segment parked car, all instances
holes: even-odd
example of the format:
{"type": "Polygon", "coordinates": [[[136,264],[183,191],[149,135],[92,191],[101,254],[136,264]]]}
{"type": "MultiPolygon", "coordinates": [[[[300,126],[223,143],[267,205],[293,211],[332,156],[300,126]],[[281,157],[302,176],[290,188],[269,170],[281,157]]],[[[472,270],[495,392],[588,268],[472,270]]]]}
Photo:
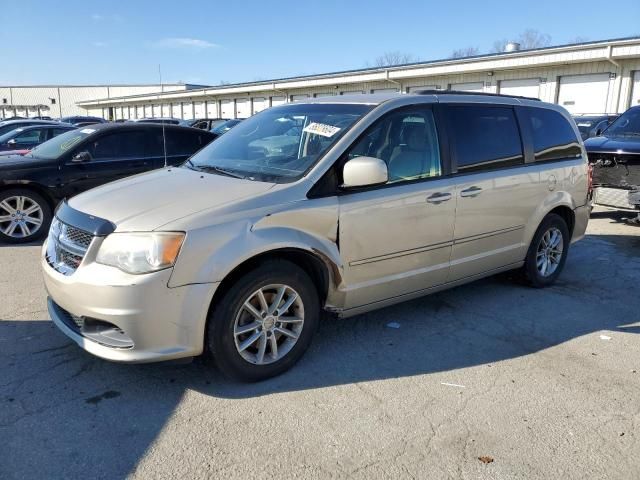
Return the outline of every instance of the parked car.
{"type": "MultiPolygon", "coordinates": [[[[106,123],[81,128],[64,133],[40,145],[24,156],[10,156],[0,159],[0,242],[23,243],[43,237],[46,233],[55,207],[63,199],[105,183],[128,176],[169,165],[180,164],[215,138],[213,134],[196,129],[148,124],[118,124],[106,123]]],[[[168,192],[157,191],[154,195],[165,196],[168,192]]],[[[116,205],[120,197],[115,195],[112,199],[116,205]]]]}
{"type": "Polygon", "coordinates": [[[179,125],[182,123],[182,119],[172,118],[163,118],[157,117],[159,118],[151,118],[133,119],[129,122],[140,123],[151,123],[156,124],[175,125],[179,125]]]}
{"type": "Polygon", "coordinates": [[[640,211],[640,105],[629,109],[616,120],[599,136],[585,141],[593,176],[593,200],[595,204],[626,210],[640,211]]]}
{"type": "Polygon", "coordinates": [[[243,119],[231,119],[218,124],[211,129],[211,132],[218,136],[219,136],[225,133],[235,126],[239,124],[243,119]]]}
{"type": "Polygon", "coordinates": [[[99,124],[100,123],[108,123],[107,120],[100,117],[86,116],[67,116],[69,117],[64,117],[60,119],[61,122],[68,123],[77,127],[99,124]]]}
{"type": "Polygon", "coordinates": [[[76,127],[57,124],[55,125],[35,125],[18,128],[0,136],[0,151],[29,150],[65,132],[76,129],[76,127]]]}
{"type": "Polygon", "coordinates": [[[28,119],[23,120],[16,120],[6,121],[0,122],[0,135],[2,135],[18,128],[23,128],[29,126],[35,125],[68,126],[72,126],[69,124],[61,124],[61,122],[42,120],[28,119]]]}
{"type": "Polygon", "coordinates": [[[540,288],[554,283],[563,268],[571,243],[583,238],[589,217],[587,161],[577,128],[564,108],[532,100],[502,96],[446,94],[358,95],[315,99],[274,107],[250,117],[199,152],[181,167],[149,173],[94,189],[60,204],[44,250],[42,261],[51,318],[64,333],[92,354],[120,362],[149,362],[210,353],[224,374],[253,382],[287,371],[309,347],[323,310],[344,318],[508,270],[521,269],[531,284],[540,288]],[[279,145],[280,125],[295,119],[304,126],[297,131],[298,147],[267,157],[261,154],[266,139],[279,145]]]}
{"type": "Polygon", "coordinates": [[[605,114],[600,115],[574,115],[574,119],[581,134],[583,140],[600,135],[619,115],[605,114]]]}
{"type": "Polygon", "coordinates": [[[34,119],[45,120],[55,120],[50,116],[36,116],[34,117],[30,117],[34,119]]]}
{"type": "Polygon", "coordinates": [[[210,119],[198,118],[199,119],[183,120],[179,123],[182,125],[205,130],[210,130],[230,119],[214,118],[210,119]]]}

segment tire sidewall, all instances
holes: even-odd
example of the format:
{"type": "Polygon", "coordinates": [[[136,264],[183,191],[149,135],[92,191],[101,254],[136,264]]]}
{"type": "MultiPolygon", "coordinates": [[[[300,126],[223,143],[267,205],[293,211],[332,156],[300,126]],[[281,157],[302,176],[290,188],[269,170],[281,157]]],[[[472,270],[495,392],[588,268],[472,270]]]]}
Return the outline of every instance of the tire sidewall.
{"type": "Polygon", "coordinates": [[[212,309],[209,316],[207,339],[209,350],[218,369],[226,376],[236,380],[253,382],[263,380],[280,374],[289,369],[299,360],[310,345],[319,322],[320,310],[318,294],[314,284],[306,272],[289,261],[269,261],[241,277],[235,284],[231,285],[220,300],[212,309]],[[248,362],[237,352],[234,335],[234,325],[235,319],[244,302],[250,295],[261,287],[276,283],[286,284],[295,289],[300,296],[304,305],[304,326],[299,338],[289,353],[276,362],[265,365],[255,365],[248,362]]]}
{"type": "Polygon", "coordinates": [[[527,278],[533,286],[541,288],[552,284],[557,280],[563,269],[568,255],[570,244],[570,233],[566,223],[563,218],[555,214],[549,214],[543,219],[534,236],[528,252],[525,264],[525,270],[527,278]],[[536,256],[539,244],[545,232],[554,227],[558,229],[562,233],[563,241],[563,250],[562,257],[558,266],[552,275],[546,276],[542,276],[537,268],[536,260],[536,256]]]}
{"type": "Polygon", "coordinates": [[[32,242],[43,238],[48,232],[52,219],[52,209],[48,202],[39,194],[31,190],[21,189],[11,189],[0,192],[0,202],[12,196],[22,196],[27,197],[38,204],[42,210],[43,214],[43,220],[39,229],[33,234],[27,237],[21,238],[14,238],[0,232],[0,243],[19,244],[32,242]]]}

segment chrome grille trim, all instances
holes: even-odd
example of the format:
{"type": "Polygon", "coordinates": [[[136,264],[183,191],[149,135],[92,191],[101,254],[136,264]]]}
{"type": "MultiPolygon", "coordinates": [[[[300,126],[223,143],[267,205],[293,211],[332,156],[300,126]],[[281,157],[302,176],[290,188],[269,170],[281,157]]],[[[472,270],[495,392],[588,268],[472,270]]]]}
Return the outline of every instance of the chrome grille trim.
{"type": "Polygon", "coordinates": [[[74,273],[80,265],[94,238],[91,234],[75,227],[61,222],[58,218],[54,218],[50,228],[47,244],[46,259],[50,266],[58,272],[68,276],[74,273]]]}

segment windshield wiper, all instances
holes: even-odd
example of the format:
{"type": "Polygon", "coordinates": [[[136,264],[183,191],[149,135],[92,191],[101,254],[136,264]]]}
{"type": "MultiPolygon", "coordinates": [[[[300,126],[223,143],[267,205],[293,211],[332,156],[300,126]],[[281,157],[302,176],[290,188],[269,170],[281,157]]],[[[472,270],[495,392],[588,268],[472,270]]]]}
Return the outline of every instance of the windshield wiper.
{"type": "Polygon", "coordinates": [[[201,169],[201,170],[206,171],[212,171],[219,174],[235,178],[242,179],[246,179],[247,177],[233,171],[229,170],[216,166],[203,165],[197,167],[201,169]]]}
{"type": "Polygon", "coordinates": [[[189,168],[196,171],[201,171],[201,168],[193,163],[190,159],[185,162],[185,165],[188,165],[188,169],[189,168]]]}

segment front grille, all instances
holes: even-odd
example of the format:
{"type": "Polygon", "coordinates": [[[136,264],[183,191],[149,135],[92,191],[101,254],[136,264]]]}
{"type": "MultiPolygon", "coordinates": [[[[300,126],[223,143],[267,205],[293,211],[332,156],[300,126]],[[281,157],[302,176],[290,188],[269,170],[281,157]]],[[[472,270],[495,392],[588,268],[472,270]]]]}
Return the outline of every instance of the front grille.
{"type": "Polygon", "coordinates": [[[65,275],[70,275],[74,273],[80,265],[94,237],[89,233],[77,228],[62,222],[55,218],[52,222],[47,243],[47,248],[46,257],[49,265],[57,271],[65,275]]]}

